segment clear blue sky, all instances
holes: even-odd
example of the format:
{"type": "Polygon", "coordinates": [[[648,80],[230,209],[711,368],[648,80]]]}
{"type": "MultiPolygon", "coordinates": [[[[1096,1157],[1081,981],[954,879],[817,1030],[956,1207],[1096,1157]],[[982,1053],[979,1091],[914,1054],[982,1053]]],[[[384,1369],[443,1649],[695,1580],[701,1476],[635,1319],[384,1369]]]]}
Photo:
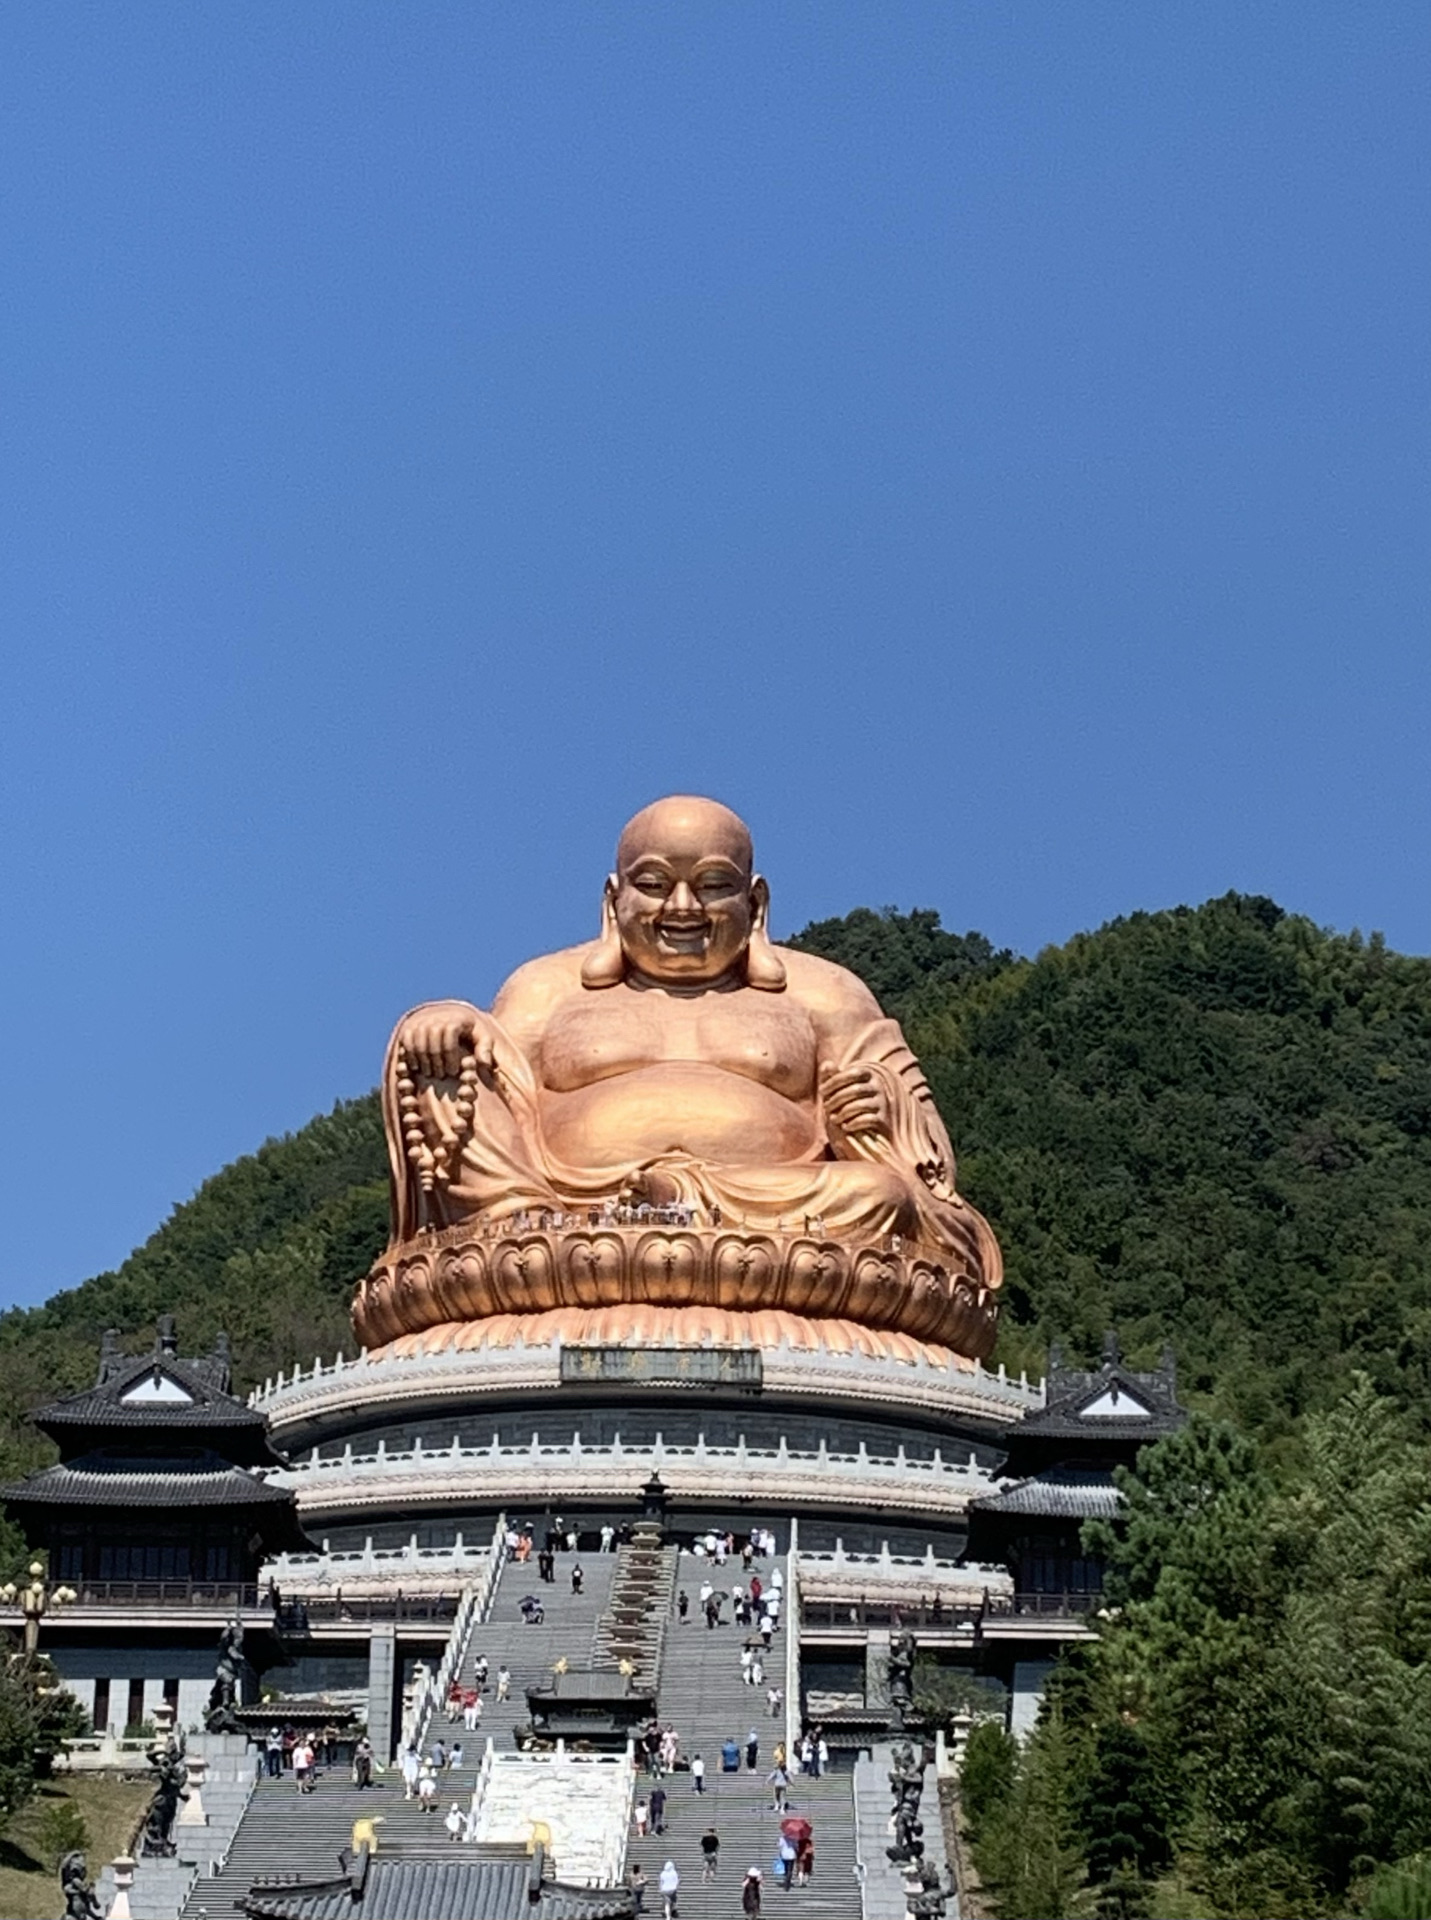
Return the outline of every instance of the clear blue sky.
{"type": "Polygon", "coordinates": [[[117,1261],[221,1163],[374,1081],[388,1029],[407,1004],[451,991],[485,1001],[515,962],[590,933],[615,831],[636,805],[667,789],[713,790],[752,820],[781,932],[858,904],[925,905],[1027,952],[1119,913],[1244,889],[1419,952],[1431,947],[1427,825],[1430,9],[1418,4],[841,4],[77,6],[46,0],[0,20],[0,312],[3,1013],[12,1078],[2,1117],[3,1301],[31,1301],[117,1261]]]}

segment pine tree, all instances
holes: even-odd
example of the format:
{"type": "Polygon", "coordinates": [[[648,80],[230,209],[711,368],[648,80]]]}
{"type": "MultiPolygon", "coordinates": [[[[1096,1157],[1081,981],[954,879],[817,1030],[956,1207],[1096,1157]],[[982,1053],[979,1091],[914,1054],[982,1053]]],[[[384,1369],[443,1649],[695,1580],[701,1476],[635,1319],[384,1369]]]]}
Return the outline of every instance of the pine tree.
{"type": "Polygon", "coordinates": [[[1081,1789],[1078,1748],[1056,1701],[1047,1710],[1020,1755],[1013,1793],[1000,1810],[986,1815],[983,1840],[974,1854],[982,1877],[992,1886],[1001,1920],[1076,1920],[1092,1911],[1085,1885],[1085,1855],[1076,1809],[1081,1789]]]}

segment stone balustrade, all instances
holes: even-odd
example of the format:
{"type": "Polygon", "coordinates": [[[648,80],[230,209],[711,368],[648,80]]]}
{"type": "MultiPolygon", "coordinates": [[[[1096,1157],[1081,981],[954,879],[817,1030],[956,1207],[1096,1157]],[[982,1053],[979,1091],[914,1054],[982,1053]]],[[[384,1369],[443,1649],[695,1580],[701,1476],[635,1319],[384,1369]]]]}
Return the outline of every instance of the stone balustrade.
{"type": "Polygon", "coordinates": [[[1013,1594],[1012,1578],[1006,1566],[948,1560],[937,1557],[930,1545],[921,1556],[892,1554],[886,1541],[878,1553],[850,1553],[838,1539],[834,1551],[800,1551],[800,1579],[802,1592],[813,1601],[857,1595],[882,1596],[900,1589],[919,1596],[939,1595],[945,1605],[967,1602],[977,1605],[986,1593],[995,1598],[1013,1594]]]}
{"type": "Polygon", "coordinates": [[[777,1448],[711,1446],[699,1435],[694,1445],[668,1445],[659,1433],[651,1444],[584,1445],[578,1432],[569,1443],[543,1444],[536,1434],[526,1447],[468,1446],[429,1447],[417,1440],[410,1449],[390,1450],[381,1439],[373,1452],[360,1453],[349,1445],[340,1456],[317,1456],[268,1476],[293,1491],[303,1518],[393,1507],[411,1510],[464,1503],[506,1508],[634,1500],[654,1471],[674,1498],[751,1502],[761,1511],[788,1505],[797,1486],[802,1504],[944,1516],[962,1513],[971,1499],[993,1487],[993,1477],[972,1455],[965,1461],[946,1460],[937,1447],[930,1458],[908,1458],[902,1445],[890,1456],[872,1455],[863,1443],[855,1453],[790,1448],[782,1439],[777,1448]]]}
{"type": "MultiPolygon", "coordinates": [[[[433,1351],[343,1358],[280,1375],[250,1396],[250,1404],[268,1414],[277,1444],[303,1443],[303,1431],[368,1410],[377,1415],[412,1402],[435,1408],[445,1401],[470,1403],[532,1389],[556,1393],[561,1387],[561,1343],[527,1347],[519,1341],[510,1346],[455,1351],[445,1346],[433,1351]]],[[[921,1356],[911,1361],[784,1347],[761,1349],[765,1389],[822,1399],[891,1407],[1008,1424],[1045,1405],[1045,1381],[1010,1380],[1002,1367],[992,1371],[956,1358],[940,1366],[921,1356]]]]}
{"type": "Polygon", "coordinates": [[[275,1584],[283,1595],[294,1597],[320,1595],[339,1589],[350,1601],[380,1595],[396,1587],[410,1594],[431,1589],[449,1593],[467,1583],[480,1581],[491,1554],[491,1544],[468,1545],[460,1531],[452,1545],[433,1548],[419,1547],[416,1535],[399,1547],[375,1547],[370,1537],[362,1548],[329,1550],[313,1553],[281,1553],[263,1564],[260,1582],[275,1584]]]}

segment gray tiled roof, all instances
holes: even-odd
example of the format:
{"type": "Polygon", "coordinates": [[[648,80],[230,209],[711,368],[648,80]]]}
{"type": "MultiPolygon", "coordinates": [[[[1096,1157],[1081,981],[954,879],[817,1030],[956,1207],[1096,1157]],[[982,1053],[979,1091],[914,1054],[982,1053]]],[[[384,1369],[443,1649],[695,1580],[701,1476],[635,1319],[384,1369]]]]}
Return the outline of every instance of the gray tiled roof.
{"type": "Polygon", "coordinates": [[[633,1912],[631,1896],[621,1889],[587,1890],[544,1883],[539,1902],[528,1899],[532,1867],[526,1860],[486,1859],[408,1860],[380,1857],[369,1864],[361,1893],[355,1896],[348,1879],[287,1888],[254,1886],[240,1904],[252,1920],[619,1920],[633,1912]]]}
{"type": "Polygon", "coordinates": [[[1116,1362],[1107,1362],[1100,1370],[1088,1372],[1062,1368],[1050,1368],[1046,1406],[1026,1416],[1019,1425],[1018,1439],[1028,1436],[1102,1442],[1113,1438],[1148,1443],[1180,1429],[1188,1416],[1176,1399],[1175,1381],[1169,1372],[1137,1373],[1116,1362]],[[1139,1414],[1089,1414],[1083,1410],[1110,1394],[1139,1403],[1147,1411],[1139,1414]]]}
{"type": "Polygon", "coordinates": [[[241,1468],[218,1463],[195,1470],[165,1463],[134,1460],[101,1463],[92,1455],[80,1460],[43,1469],[19,1483],[0,1486],[0,1499],[13,1503],[149,1507],[189,1507],[201,1505],[291,1505],[288,1489],[266,1483],[241,1468]]]}
{"type": "Polygon", "coordinates": [[[152,1353],[112,1362],[102,1383],[39,1409],[33,1417],[44,1431],[73,1427],[172,1428],[239,1428],[264,1430],[265,1416],[215,1383],[216,1362],[211,1359],[192,1360],[165,1353],[152,1353]],[[187,1404],[149,1400],[126,1406],[122,1397],[154,1373],[167,1376],[190,1397],[187,1404]]]}
{"type": "Polygon", "coordinates": [[[1122,1498],[1105,1473],[1057,1467],[1041,1475],[1010,1483],[971,1502],[979,1511],[1063,1519],[1114,1518],[1119,1514],[1122,1498]]]}

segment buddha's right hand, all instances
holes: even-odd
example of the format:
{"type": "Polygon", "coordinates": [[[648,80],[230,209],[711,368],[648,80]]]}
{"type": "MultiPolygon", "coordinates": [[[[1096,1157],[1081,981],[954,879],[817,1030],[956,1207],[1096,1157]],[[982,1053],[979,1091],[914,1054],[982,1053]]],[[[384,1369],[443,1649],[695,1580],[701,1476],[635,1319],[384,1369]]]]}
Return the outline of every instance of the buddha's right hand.
{"type": "Polygon", "coordinates": [[[419,1006],[400,1021],[395,1038],[409,1071],[433,1080],[458,1078],[464,1055],[474,1055],[478,1069],[490,1069],[494,1062],[492,1031],[488,1017],[473,1005],[459,1001],[440,1001],[419,1006]]]}

